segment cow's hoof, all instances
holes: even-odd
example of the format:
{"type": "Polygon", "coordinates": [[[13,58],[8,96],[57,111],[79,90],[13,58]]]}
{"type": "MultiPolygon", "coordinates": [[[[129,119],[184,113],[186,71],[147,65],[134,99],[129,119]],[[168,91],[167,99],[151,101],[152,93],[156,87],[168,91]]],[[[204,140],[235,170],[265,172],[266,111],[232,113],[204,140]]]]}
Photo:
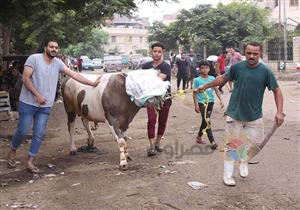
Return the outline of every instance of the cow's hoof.
{"type": "Polygon", "coordinates": [[[77,151],[70,151],[69,154],[70,155],[72,156],[77,155],[77,151]]]}
{"type": "Polygon", "coordinates": [[[130,140],[132,140],[132,138],[128,136],[125,136],[124,139],[125,141],[130,140]]]}
{"type": "Polygon", "coordinates": [[[124,165],[120,165],[119,168],[120,170],[124,171],[128,170],[128,164],[124,165]]]}

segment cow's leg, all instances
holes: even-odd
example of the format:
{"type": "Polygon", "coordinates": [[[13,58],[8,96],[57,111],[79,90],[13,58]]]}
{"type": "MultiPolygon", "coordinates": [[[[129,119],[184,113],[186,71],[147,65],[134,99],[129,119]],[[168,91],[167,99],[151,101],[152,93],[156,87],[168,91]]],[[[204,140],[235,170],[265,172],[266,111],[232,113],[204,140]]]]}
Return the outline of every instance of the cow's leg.
{"type": "Polygon", "coordinates": [[[122,135],[124,136],[124,140],[126,141],[125,151],[125,155],[128,161],[131,161],[132,160],[130,156],[129,155],[128,151],[127,147],[128,149],[127,144],[127,140],[131,140],[132,138],[126,135],[126,131],[121,131],[122,135]]]}
{"type": "Polygon", "coordinates": [[[117,141],[119,149],[120,155],[120,169],[122,170],[126,170],[128,169],[128,165],[126,153],[129,154],[126,151],[127,147],[126,142],[123,136],[121,130],[115,125],[111,125],[106,119],[106,124],[108,125],[111,130],[112,133],[115,137],[117,141]]]}
{"type": "Polygon", "coordinates": [[[88,137],[87,144],[89,148],[93,148],[94,146],[94,142],[95,138],[91,130],[89,120],[88,120],[85,118],[81,118],[81,119],[86,130],[88,134],[88,137]]]}
{"type": "Polygon", "coordinates": [[[127,136],[127,135],[126,131],[122,131],[122,135],[124,136],[125,141],[133,139],[131,137],[127,136]]]}
{"type": "Polygon", "coordinates": [[[74,128],[76,116],[76,113],[74,112],[69,112],[67,113],[68,119],[68,127],[70,142],[70,155],[76,155],[76,150],[77,152],[74,139],[74,128]]]}
{"type": "Polygon", "coordinates": [[[94,126],[91,127],[91,131],[92,129],[94,131],[95,129],[96,131],[99,126],[97,122],[94,122],[94,126]]]}

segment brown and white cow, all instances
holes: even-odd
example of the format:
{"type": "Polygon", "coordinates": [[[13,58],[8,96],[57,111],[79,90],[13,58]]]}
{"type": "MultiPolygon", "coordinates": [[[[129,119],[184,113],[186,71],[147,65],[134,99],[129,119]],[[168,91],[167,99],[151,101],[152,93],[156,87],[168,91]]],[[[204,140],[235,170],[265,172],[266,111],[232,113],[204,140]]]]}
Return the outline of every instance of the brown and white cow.
{"type": "MultiPolygon", "coordinates": [[[[89,121],[98,122],[105,122],[110,128],[113,134],[117,140],[120,153],[120,168],[125,171],[128,167],[127,161],[129,158],[125,139],[125,133],[129,125],[140,108],[133,103],[126,93],[125,80],[127,75],[120,73],[103,74],[99,84],[96,88],[82,84],[70,78],[63,82],[62,87],[62,94],[68,118],[68,128],[70,136],[70,154],[76,154],[76,148],[74,140],[74,127],[76,115],[82,116],[81,117],[83,124],[88,134],[88,139],[87,143],[89,147],[93,147],[95,138],[90,128],[89,121]]],[[[99,75],[82,74],[92,81],[97,79],[99,75]]]]}

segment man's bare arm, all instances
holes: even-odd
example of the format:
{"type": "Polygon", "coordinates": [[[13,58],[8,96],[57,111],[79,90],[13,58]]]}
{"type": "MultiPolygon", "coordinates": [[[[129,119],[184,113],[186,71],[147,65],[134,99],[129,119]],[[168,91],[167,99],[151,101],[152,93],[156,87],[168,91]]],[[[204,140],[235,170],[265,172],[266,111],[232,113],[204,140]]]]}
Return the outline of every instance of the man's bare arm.
{"type": "Polygon", "coordinates": [[[218,61],[216,68],[216,73],[219,77],[220,73],[220,63],[218,61]]]}
{"type": "Polygon", "coordinates": [[[200,108],[198,103],[197,100],[197,93],[195,92],[193,92],[193,98],[195,110],[195,112],[199,113],[200,112],[200,108]]]}
{"type": "Polygon", "coordinates": [[[274,90],[273,91],[275,103],[277,108],[277,112],[275,116],[275,119],[277,126],[281,126],[283,124],[285,115],[283,112],[283,95],[281,90],[279,87],[274,90]]]}
{"type": "Polygon", "coordinates": [[[224,74],[219,76],[216,79],[209,83],[207,83],[204,85],[200,87],[193,91],[196,91],[198,94],[198,92],[202,92],[207,89],[209,88],[218,86],[222,84],[226,81],[225,75],[224,74]]]}
{"type": "Polygon", "coordinates": [[[95,81],[94,82],[86,78],[79,73],[74,71],[73,71],[67,67],[65,66],[64,70],[63,72],[67,75],[79,82],[81,83],[95,87],[100,83],[100,80],[101,76],[95,81]]]}

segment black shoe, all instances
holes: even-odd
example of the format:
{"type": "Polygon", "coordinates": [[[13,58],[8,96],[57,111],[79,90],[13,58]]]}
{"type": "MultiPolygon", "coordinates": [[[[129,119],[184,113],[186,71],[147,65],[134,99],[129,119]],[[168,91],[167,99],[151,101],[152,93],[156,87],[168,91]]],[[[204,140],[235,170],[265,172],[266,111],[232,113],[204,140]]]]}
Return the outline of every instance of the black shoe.
{"type": "Polygon", "coordinates": [[[160,148],[160,146],[159,145],[155,145],[155,150],[160,153],[164,151],[164,149],[160,148]]]}
{"type": "Polygon", "coordinates": [[[154,148],[150,148],[147,152],[147,154],[150,158],[150,156],[154,156],[158,153],[157,152],[154,148]]]}
{"type": "Polygon", "coordinates": [[[215,142],[213,144],[212,142],[211,148],[212,150],[216,150],[218,146],[215,142]]]}

